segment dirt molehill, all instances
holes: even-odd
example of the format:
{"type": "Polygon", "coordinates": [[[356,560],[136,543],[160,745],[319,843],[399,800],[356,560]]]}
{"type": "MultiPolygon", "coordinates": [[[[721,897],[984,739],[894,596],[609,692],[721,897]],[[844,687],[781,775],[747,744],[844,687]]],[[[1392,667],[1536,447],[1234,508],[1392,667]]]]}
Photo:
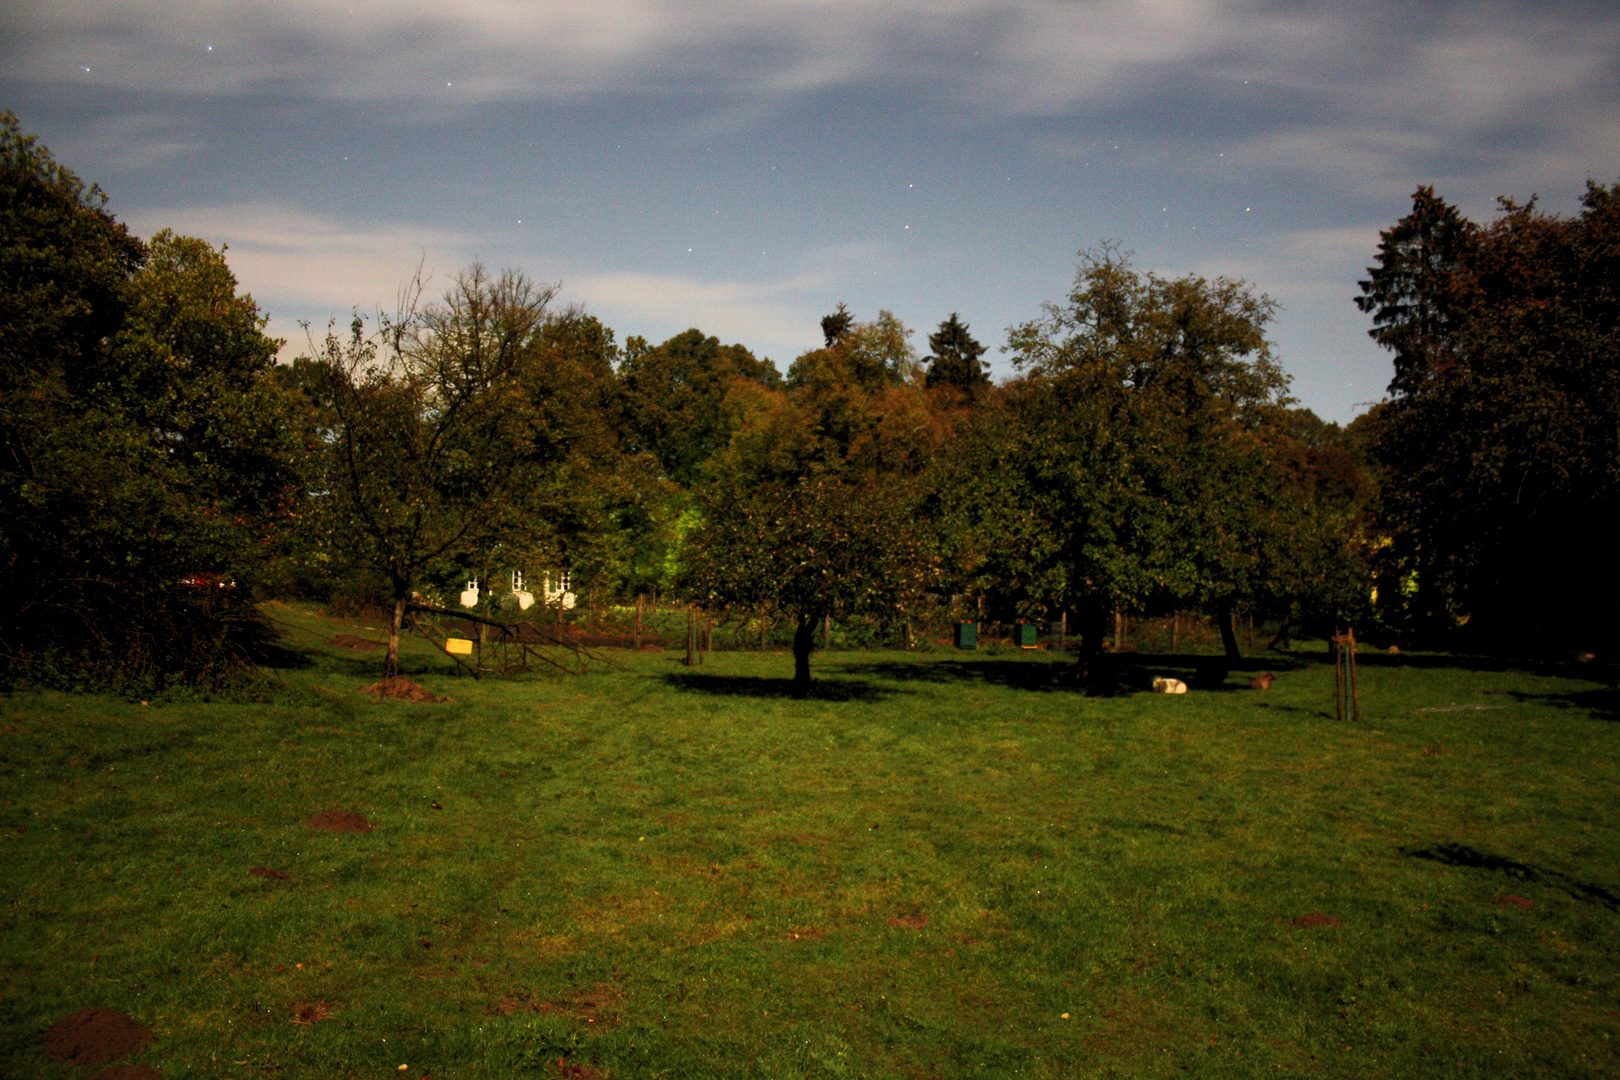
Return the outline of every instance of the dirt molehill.
{"type": "Polygon", "coordinates": [[[351,812],[334,812],[319,813],[306,821],[306,828],[313,830],[320,830],[347,833],[364,833],[370,831],[373,826],[363,815],[351,812]]]}
{"type": "Polygon", "coordinates": [[[929,924],[929,919],[925,914],[918,913],[891,918],[887,920],[888,924],[895,927],[910,929],[920,929],[929,924]]]}
{"type": "Polygon", "coordinates": [[[289,876],[283,872],[270,868],[259,866],[249,868],[248,874],[272,880],[283,881],[289,880],[289,876]]]}
{"type": "Polygon", "coordinates": [[[328,641],[328,645],[358,651],[375,651],[383,647],[377,643],[364,639],[352,634],[337,634],[328,641]]]}
{"type": "Polygon", "coordinates": [[[1328,927],[1337,928],[1343,924],[1335,917],[1317,912],[1296,917],[1292,920],[1295,927],[1308,928],[1328,927]]]}
{"type": "Polygon", "coordinates": [[[292,1022],[297,1025],[308,1027],[331,1018],[332,1010],[326,1002],[296,1003],[293,1009],[292,1022]]]}
{"type": "Polygon", "coordinates": [[[1496,903],[1500,906],[1509,907],[1525,910],[1532,908],[1533,902],[1527,898],[1514,894],[1505,894],[1497,899],[1496,903]]]}
{"type": "Polygon", "coordinates": [[[605,1028],[615,1026],[622,1020],[622,1007],[627,995],[613,986],[602,984],[590,989],[576,990],[557,1000],[541,1000],[532,993],[509,995],[491,1007],[490,1012],[504,1017],[519,1012],[562,1015],[592,1026],[605,1028]]]}
{"type": "Polygon", "coordinates": [[[119,1065],[103,1070],[92,1075],[88,1080],[161,1080],[161,1070],[145,1064],[132,1064],[128,1065],[119,1065]]]}
{"type": "Polygon", "coordinates": [[[78,1011],[55,1022],[44,1035],[44,1048],[51,1057],[75,1065],[94,1065],[111,1061],[141,1049],[152,1037],[151,1031],[124,1013],[105,1007],[98,1007],[78,1011]]]}
{"type": "Polygon", "coordinates": [[[608,1074],[600,1069],[587,1065],[573,1064],[565,1058],[559,1058],[556,1063],[557,1075],[575,1080],[605,1080],[608,1074]]]}
{"type": "Polygon", "coordinates": [[[411,701],[421,703],[443,703],[451,701],[450,697],[438,696],[428,691],[408,679],[397,677],[378,682],[366,688],[364,692],[382,698],[411,701]]]}

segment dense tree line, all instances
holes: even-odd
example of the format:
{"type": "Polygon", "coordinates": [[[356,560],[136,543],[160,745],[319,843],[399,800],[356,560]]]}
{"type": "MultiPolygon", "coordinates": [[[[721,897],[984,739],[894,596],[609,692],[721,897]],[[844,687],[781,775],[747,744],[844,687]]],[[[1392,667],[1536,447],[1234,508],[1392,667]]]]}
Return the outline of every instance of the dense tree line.
{"type": "Polygon", "coordinates": [[[1374,317],[1373,337],[1393,353],[1395,369],[1390,398],[1358,423],[1379,473],[1377,588],[1383,615],[1392,626],[1428,640],[1464,640],[1484,647],[1521,649],[1541,645],[1588,648],[1613,640],[1620,586],[1611,528],[1620,515],[1620,186],[1588,185],[1578,214],[1565,218],[1504,199],[1498,219],[1483,226],[1468,220],[1427,187],[1417,189],[1411,212],[1385,233],[1358,302],[1374,317]]]}
{"type": "Polygon", "coordinates": [[[913,621],[953,610],[1005,620],[1068,617],[1088,653],[1100,651],[1114,615],[1197,610],[1215,617],[1230,654],[1236,609],[1316,631],[1381,617],[1394,630],[1471,615],[1504,625],[1581,591],[1553,559],[1547,526],[1589,558],[1599,541],[1580,524],[1614,500],[1613,191],[1591,188],[1582,217],[1568,222],[1519,206],[1481,229],[1421,190],[1413,215],[1388,233],[1362,300],[1397,359],[1393,398],[1345,432],[1294,405],[1267,334],[1275,306],[1243,282],[1155,276],[1113,246],[1084,253],[1070,293],[1007,336],[1014,377],[992,383],[970,327],[952,312],[917,352],[911,331],[887,311],[866,322],[841,304],[821,322],[824,341],[786,368],[692,328],[660,344],[627,340],[518,272],[467,267],[434,297],[417,281],[397,310],[313,333],[298,360],[282,365],[253,299],[239,293],[220,249],[167,232],[139,241],[7,114],[0,135],[0,495],[5,501],[0,649],[10,678],[77,669],[141,678],[217,678],[265,648],[253,600],[285,594],[376,602],[391,612],[390,673],[410,601],[441,601],[466,581],[569,570],[574,592],[622,600],[652,593],[793,628],[796,678],[807,685],[816,629],[828,619],[863,622],[891,641],[910,639],[913,621]]]}

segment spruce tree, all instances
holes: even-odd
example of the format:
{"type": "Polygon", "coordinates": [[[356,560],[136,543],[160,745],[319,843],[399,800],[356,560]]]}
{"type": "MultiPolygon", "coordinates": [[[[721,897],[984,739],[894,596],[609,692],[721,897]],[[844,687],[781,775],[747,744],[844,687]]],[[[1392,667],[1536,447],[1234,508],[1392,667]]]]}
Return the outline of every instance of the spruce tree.
{"type": "Polygon", "coordinates": [[[989,382],[989,376],[979,358],[988,350],[973,338],[966,323],[961,322],[954,311],[928,339],[931,350],[925,384],[930,388],[943,385],[953,386],[970,395],[989,382]]]}

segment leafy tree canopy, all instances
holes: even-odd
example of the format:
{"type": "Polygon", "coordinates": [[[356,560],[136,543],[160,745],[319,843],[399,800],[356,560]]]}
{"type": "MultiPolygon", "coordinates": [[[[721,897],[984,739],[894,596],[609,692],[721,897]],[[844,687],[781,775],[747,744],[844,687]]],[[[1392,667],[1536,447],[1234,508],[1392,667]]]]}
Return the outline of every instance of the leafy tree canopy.
{"type": "Polygon", "coordinates": [[[147,247],[107,213],[99,190],[85,186],[4,114],[0,122],[0,401],[0,500],[9,510],[0,526],[0,575],[9,603],[0,621],[0,649],[6,662],[25,666],[51,654],[119,678],[222,677],[263,643],[264,629],[248,601],[276,535],[293,516],[296,463],[285,398],[268,373],[276,349],[251,298],[240,294],[220,252],[201,241],[161,231],[147,247]]]}
{"type": "Polygon", "coordinates": [[[640,337],[629,340],[618,374],[628,449],[653,454],[669,479],[688,487],[698,480],[702,463],[728,441],[734,428],[725,403],[735,381],[741,379],[768,387],[781,385],[781,377],[770,360],[758,359],[742,345],[726,345],[694,328],[650,348],[640,337]]]}

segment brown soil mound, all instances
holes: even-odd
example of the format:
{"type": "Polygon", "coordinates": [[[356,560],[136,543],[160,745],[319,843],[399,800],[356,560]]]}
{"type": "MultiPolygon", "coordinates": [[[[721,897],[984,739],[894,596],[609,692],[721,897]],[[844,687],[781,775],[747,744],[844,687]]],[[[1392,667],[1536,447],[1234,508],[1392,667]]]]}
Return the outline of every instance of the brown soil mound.
{"type": "Polygon", "coordinates": [[[323,812],[312,817],[306,823],[306,829],[321,830],[348,833],[365,833],[372,829],[371,823],[361,814],[350,812],[323,812]]]}
{"type": "Polygon", "coordinates": [[[1312,913],[1296,917],[1292,920],[1295,926],[1303,928],[1332,927],[1336,928],[1342,926],[1341,922],[1334,917],[1321,913],[1312,913]]]}
{"type": "Polygon", "coordinates": [[[381,648],[379,644],[359,637],[355,635],[346,633],[336,635],[328,641],[329,645],[357,651],[375,651],[381,648]]]}
{"type": "Polygon", "coordinates": [[[103,1070],[92,1075],[88,1080],[161,1080],[161,1070],[145,1064],[135,1064],[131,1065],[119,1065],[103,1070]]]}
{"type": "Polygon", "coordinates": [[[1521,909],[1530,909],[1533,905],[1532,901],[1527,898],[1514,894],[1505,894],[1497,899],[1496,903],[1501,906],[1506,906],[1521,909]]]}
{"type": "Polygon", "coordinates": [[[1267,672],[1248,681],[1247,685],[1249,689],[1260,690],[1268,690],[1276,677],[1274,673],[1267,672]]]}
{"type": "Polygon", "coordinates": [[[558,1000],[539,1000],[534,994],[509,995],[491,1008],[494,1013],[504,1016],[519,1012],[529,1012],[564,1015],[589,1025],[613,1027],[621,1020],[620,1008],[626,996],[623,992],[609,985],[599,985],[589,990],[577,990],[558,1000]]]}
{"type": "Polygon", "coordinates": [[[556,1065],[558,1075],[575,1080],[605,1080],[608,1074],[601,1070],[588,1065],[578,1065],[570,1063],[566,1058],[558,1058],[556,1065]]]}
{"type": "Polygon", "coordinates": [[[363,692],[380,697],[423,703],[437,703],[450,702],[450,698],[432,694],[408,679],[396,677],[373,684],[363,692]]]}
{"type": "Polygon", "coordinates": [[[76,1065],[94,1065],[108,1062],[140,1049],[153,1037],[150,1030],[125,1014],[109,1008],[100,1007],[81,1010],[59,1020],[50,1027],[44,1037],[44,1048],[51,1057],[76,1065]]]}
{"type": "Polygon", "coordinates": [[[251,875],[269,879],[282,881],[289,880],[288,875],[281,871],[270,868],[259,866],[249,868],[248,873],[251,875]]]}
{"type": "Polygon", "coordinates": [[[299,1003],[294,1006],[292,1020],[294,1024],[307,1027],[331,1018],[332,1010],[326,1002],[311,1002],[309,1003],[299,1003]]]}
{"type": "Polygon", "coordinates": [[[912,929],[919,929],[927,925],[931,920],[925,915],[919,913],[891,918],[887,920],[889,925],[901,928],[912,929]]]}

